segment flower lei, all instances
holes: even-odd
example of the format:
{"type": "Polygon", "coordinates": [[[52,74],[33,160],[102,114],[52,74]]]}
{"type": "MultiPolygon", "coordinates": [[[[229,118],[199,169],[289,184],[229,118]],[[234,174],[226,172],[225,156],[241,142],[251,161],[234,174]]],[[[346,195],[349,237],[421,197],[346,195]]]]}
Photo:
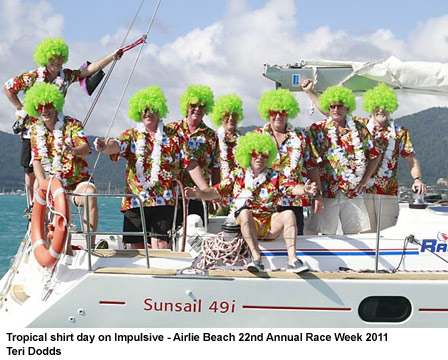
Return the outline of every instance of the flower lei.
{"type": "MultiPolygon", "coordinates": [[[[37,70],[38,76],[36,79],[37,84],[45,82],[46,74],[47,76],[47,71],[45,67],[39,67],[37,70]]],[[[62,69],[61,69],[58,76],[55,79],[52,83],[52,84],[56,85],[59,90],[60,90],[64,83],[64,73],[62,69]]]]}
{"type": "MultiPolygon", "coordinates": [[[[228,159],[228,146],[226,142],[225,141],[225,134],[226,134],[225,130],[221,125],[217,131],[217,134],[219,143],[220,153],[220,165],[222,174],[222,178],[223,178],[227,177],[230,173],[230,169],[228,159]]],[[[239,136],[235,131],[234,135],[236,139],[238,143],[239,136]]]]}
{"type": "Polygon", "coordinates": [[[345,155],[345,150],[338,145],[336,130],[336,127],[330,116],[327,123],[328,129],[328,135],[331,141],[331,146],[329,150],[334,152],[335,156],[337,157],[338,163],[342,168],[341,175],[343,180],[346,180],[353,190],[355,189],[364,175],[366,168],[366,160],[360,135],[355,125],[355,121],[349,116],[346,117],[346,127],[351,130],[352,140],[352,144],[354,148],[354,169],[347,167],[349,161],[345,155]]]}
{"type": "Polygon", "coordinates": [[[54,142],[54,152],[52,162],[50,163],[47,145],[46,142],[46,135],[48,131],[43,121],[39,121],[34,125],[36,133],[36,138],[38,153],[42,166],[46,173],[54,175],[64,182],[65,179],[62,179],[65,170],[62,165],[63,149],[63,132],[65,124],[63,113],[58,113],[58,119],[53,130],[54,142]]]}
{"type": "Polygon", "coordinates": [[[163,130],[163,123],[159,121],[155,137],[153,150],[151,156],[153,160],[151,170],[150,180],[148,180],[144,170],[144,162],[145,158],[144,154],[146,146],[146,135],[147,131],[143,124],[139,123],[135,129],[138,133],[143,134],[143,137],[136,142],[136,148],[135,152],[136,160],[136,168],[137,182],[144,190],[139,195],[143,202],[148,199],[149,195],[148,193],[159,179],[160,166],[161,162],[161,151],[163,139],[165,134],[163,130]]]}
{"type": "MultiPolygon", "coordinates": [[[[389,118],[388,123],[387,132],[388,130],[387,137],[388,145],[386,150],[384,156],[381,166],[376,176],[370,178],[366,185],[367,188],[371,188],[375,182],[375,178],[380,177],[385,177],[390,178],[393,174],[391,170],[389,169],[388,165],[393,159],[393,153],[395,148],[396,140],[396,134],[394,121],[389,118]]],[[[372,118],[370,118],[368,124],[367,122],[367,127],[372,136],[374,133],[375,120],[372,118]]],[[[380,136],[380,132],[375,133],[375,137],[380,136]]]]}
{"type": "Polygon", "coordinates": [[[231,206],[230,212],[227,218],[226,222],[228,223],[235,224],[235,212],[245,206],[246,202],[253,197],[253,191],[255,190],[262,184],[266,181],[266,169],[261,172],[254,180],[254,174],[252,168],[249,167],[246,171],[244,183],[244,188],[241,192],[233,202],[231,206]]]}
{"type": "MultiPolygon", "coordinates": [[[[288,165],[283,170],[283,174],[288,178],[291,174],[291,170],[296,169],[300,158],[302,154],[301,153],[301,142],[298,137],[296,132],[292,126],[288,124],[286,131],[288,135],[289,133],[290,138],[292,150],[290,153],[290,160],[288,165]]],[[[269,134],[270,124],[266,124],[263,128],[261,132],[269,134]]],[[[280,158],[280,151],[277,155],[278,162],[280,158]]]]}

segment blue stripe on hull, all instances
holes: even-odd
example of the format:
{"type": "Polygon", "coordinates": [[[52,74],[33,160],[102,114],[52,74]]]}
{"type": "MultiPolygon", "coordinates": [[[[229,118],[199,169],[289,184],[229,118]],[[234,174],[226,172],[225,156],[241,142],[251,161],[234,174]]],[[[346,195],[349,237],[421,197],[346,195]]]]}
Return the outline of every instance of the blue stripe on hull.
{"type": "MultiPolygon", "coordinates": [[[[298,256],[374,256],[376,251],[367,251],[352,252],[340,251],[342,252],[335,251],[337,252],[325,251],[297,251],[296,254],[298,256]]],[[[262,251],[261,255],[266,257],[269,256],[288,256],[287,251],[280,251],[272,252],[262,251]]],[[[386,251],[382,252],[380,251],[379,255],[384,256],[402,256],[402,251],[386,251]]],[[[419,251],[405,251],[405,255],[419,255],[419,251]]]]}

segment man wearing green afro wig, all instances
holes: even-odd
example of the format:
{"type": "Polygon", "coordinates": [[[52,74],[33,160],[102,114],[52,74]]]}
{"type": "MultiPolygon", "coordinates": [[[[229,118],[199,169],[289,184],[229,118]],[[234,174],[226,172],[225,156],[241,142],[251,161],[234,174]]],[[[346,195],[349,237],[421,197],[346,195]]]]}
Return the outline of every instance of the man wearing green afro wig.
{"type": "Polygon", "coordinates": [[[292,182],[281,174],[270,168],[277,157],[277,147],[270,135],[257,133],[249,133],[240,138],[236,150],[235,157],[239,166],[227,177],[213,187],[202,190],[191,188],[186,188],[186,194],[188,198],[208,200],[218,199],[231,195],[233,199],[227,222],[240,225],[242,235],[249,248],[253,261],[248,264],[247,270],[255,273],[264,269],[262,262],[258,241],[265,239],[275,239],[282,233],[286,243],[288,254],[288,262],[286,266],[287,271],[297,273],[308,270],[308,266],[296,257],[296,240],[297,228],[294,214],[292,210],[288,210],[278,213],[276,207],[281,197],[280,187],[284,187],[293,195],[315,195],[317,188],[316,184],[308,180],[306,184],[292,182]]]}
{"type": "Polygon", "coordinates": [[[401,155],[408,162],[410,173],[413,179],[412,190],[419,194],[425,194],[427,190],[426,185],[422,182],[420,166],[414,150],[408,129],[394,123],[390,115],[398,108],[397,96],[392,88],[383,83],[365,92],[363,96],[363,109],[371,115],[367,118],[354,118],[365,124],[381,150],[381,160],[372,177],[367,184],[364,198],[370,220],[371,231],[377,231],[377,219],[379,215],[379,201],[381,201],[381,230],[395,225],[399,214],[398,191],[398,160],[401,155]]]}
{"type": "Polygon", "coordinates": [[[219,145],[220,161],[220,179],[224,179],[226,177],[236,168],[236,164],[234,156],[237,143],[241,134],[237,127],[240,122],[244,118],[241,98],[234,94],[228,94],[222,96],[216,100],[211,117],[212,123],[216,126],[219,145]]]}
{"type": "MultiPolygon", "coordinates": [[[[125,131],[115,139],[95,139],[95,147],[97,151],[110,155],[113,161],[123,158],[127,160],[126,175],[126,194],[138,194],[143,204],[146,227],[151,234],[150,244],[153,249],[169,249],[169,239],[168,232],[172,227],[174,212],[176,188],[176,180],[182,165],[179,138],[173,129],[163,124],[163,119],[168,112],[165,96],[159,86],[153,85],[136,92],[129,100],[129,117],[137,123],[135,127],[125,131]]],[[[139,203],[135,198],[124,197],[120,208],[124,215],[123,232],[143,232],[139,203]]],[[[188,164],[185,169],[201,188],[207,187],[200,168],[193,160],[188,164]]],[[[123,235],[123,241],[132,249],[138,249],[145,248],[144,238],[140,236],[133,236],[123,235]]]]}
{"type": "MultiPolygon", "coordinates": [[[[207,183],[215,184],[219,182],[220,178],[218,141],[216,133],[204,123],[203,119],[205,115],[212,112],[214,104],[214,98],[212,90],[208,86],[200,85],[189,85],[185,92],[182,94],[179,102],[181,112],[184,117],[182,120],[168,124],[179,136],[181,148],[184,156],[183,161],[189,162],[193,159],[197,161],[203,173],[203,175],[207,183]]],[[[208,217],[208,211],[204,212],[202,202],[193,200],[189,202],[188,213],[200,215],[203,221],[208,217]]],[[[185,186],[194,186],[194,182],[190,175],[185,171],[181,171],[180,179],[185,186]]],[[[179,213],[178,220],[182,219],[181,213],[179,213]]]]}
{"type": "Polygon", "coordinates": [[[31,211],[31,202],[33,198],[33,187],[35,176],[31,165],[30,138],[29,129],[35,120],[35,118],[29,118],[23,108],[23,104],[19,98],[19,93],[25,93],[36,83],[47,83],[55,85],[65,98],[69,85],[87,78],[92,75],[101,70],[115,59],[122,57],[118,50],[102,59],[87,66],[82,70],[73,70],[61,67],[68,61],[69,50],[67,45],[62,38],[46,38],[36,46],[33,58],[39,67],[37,69],[23,73],[10,79],[4,84],[3,89],[8,99],[16,110],[15,114],[17,119],[13,128],[15,133],[20,133],[22,140],[21,166],[23,166],[25,174],[25,181],[30,207],[26,210],[31,211]]]}
{"type": "MultiPolygon", "coordinates": [[[[287,89],[278,89],[264,92],[259,100],[258,109],[260,116],[269,123],[255,131],[257,132],[270,135],[275,140],[278,152],[273,168],[277,171],[281,172],[284,176],[292,181],[305,181],[309,178],[317,184],[319,192],[313,200],[314,212],[319,213],[322,209],[323,203],[320,190],[321,186],[317,166],[317,162],[318,156],[306,132],[294,128],[288,121],[296,117],[300,110],[297,101],[292,93],[287,89]]],[[[295,214],[298,232],[298,235],[303,235],[304,223],[303,206],[310,206],[310,199],[306,196],[291,196],[284,193],[278,205],[277,211],[292,210],[295,214]]]]}
{"type": "MultiPolygon", "coordinates": [[[[319,164],[319,171],[323,192],[324,208],[321,213],[312,215],[309,225],[311,232],[329,234],[336,234],[340,222],[344,234],[352,234],[369,230],[370,226],[368,214],[363,199],[362,192],[373,173],[380,159],[380,153],[365,125],[353,119],[350,115],[356,106],[355,97],[350,90],[339,86],[334,86],[326,89],[319,98],[320,109],[329,116],[325,119],[310,126],[309,133],[312,141],[318,153],[322,160],[319,164]]],[[[309,79],[304,79],[301,84],[302,88],[315,102],[317,95],[313,90],[313,82],[309,79]]]]}
{"type": "MultiPolygon", "coordinates": [[[[61,180],[66,190],[71,192],[92,194],[97,192],[95,187],[91,181],[87,163],[85,158],[91,151],[88,141],[81,122],[62,113],[64,98],[56,86],[46,83],[33,85],[27,92],[24,99],[24,107],[29,116],[37,118],[31,129],[31,147],[34,172],[39,185],[43,183],[47,177],[53,175],[61,180]]],[[[89,197],[89,208],[86,210],[86,196],[75,196],[71,199],[75,206],[84,207],[83,218],[83,226],[85,231],[89,225],[90,231],[96,231],[98,220],[98,210],[96,197],[89,197]],[[87,223],[90,218],[90,224],[87,223]]],[[[92,246],[96,240],[92,236],[92,246]]],[[[68,246],[69,253],[72,247],[68,246]]]]}

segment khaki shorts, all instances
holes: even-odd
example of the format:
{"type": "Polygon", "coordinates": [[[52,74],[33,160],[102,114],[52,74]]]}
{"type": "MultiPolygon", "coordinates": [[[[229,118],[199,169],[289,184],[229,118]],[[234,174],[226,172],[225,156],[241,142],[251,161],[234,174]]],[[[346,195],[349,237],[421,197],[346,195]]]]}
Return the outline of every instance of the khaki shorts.
{"type": "Polygon", "coordinates": [[[370,228],[370,223],[368,214],[365,206],[363,197],[359,196],[355,198],[349,198],[340,192],[338,192],[335,198],[323,198],[324,208],[319,214],[312,214],[308,227],[309,230],[314,233],[320,233],[330,235],[338,234],[339,225],[341,226],[343,234],[354,234],[369,230],[370,228]]]}
{"type": "Polygon", "coordinates": [[[399,204],[398,197],[393,195],[365,194],[364,197],[364,202],[369,216],[370,224],[370,232],[377,232],[377,223],[379,208],[380,200],[381,202],[381,230],[388,228],[395,225],[397,221],[399,213],[399,204]]]}

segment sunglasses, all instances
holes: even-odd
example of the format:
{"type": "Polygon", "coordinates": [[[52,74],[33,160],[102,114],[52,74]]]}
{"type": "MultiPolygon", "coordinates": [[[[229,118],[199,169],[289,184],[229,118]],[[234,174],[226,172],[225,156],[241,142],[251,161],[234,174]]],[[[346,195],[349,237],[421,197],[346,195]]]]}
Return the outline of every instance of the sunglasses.
{"type": "Polygon", "coordinates": [[[332,110],[336,109],[341,108],[341,109],[345,107],[345,105],[343,104],[332,104],[328,107],[332,110]]]}
{"type": "Polygon", "coordinates": [[[229,119],[231,116],[233,119],[237,119],[239,115],[237,114],[239,113],[231,113],[227,112],[223,114],[222,117],[222,118],[227,119],[229,119]]]}
{"type": "Polygon", "coordinates": [[[49,110],[54,108],[54,107],[53,103],[50,103],[46,104],[39,104],[36,109],[36,110],[38,113],[42,113],[44,110],[45,109],[49,110]]]}
{"type": "Polygon", "coordinates": [[[251,156],[254,158],[256,158],[260,156],[264,159],[268,159],[269,158],[269,154],[263,154],[262,152],[258,152],[254,150],[253,152],[252,150],[251,156]]]}
{"type": "Polygon", "coordinates": [[[195,108],[204,109],[206,106],[206,104],[198,103],[190,103],[189,106],[191,109],[197,109],[195,108]]]}
{"type": "Polygon", "coordinates": [[[154,110],[150,108],[146,108],[144,112],[144,114],[150,115],[148,114],[156,114],[159,112],[156,110],[154,110]]]}
{"type": "Polygon", "coordinates": [[[269,110],[269,115],[272,117],[277,117],[275,116],[279,115],[284,117],[288,115],[287,114],[286,110],[278,111],[273,110],[269,110]]]}

